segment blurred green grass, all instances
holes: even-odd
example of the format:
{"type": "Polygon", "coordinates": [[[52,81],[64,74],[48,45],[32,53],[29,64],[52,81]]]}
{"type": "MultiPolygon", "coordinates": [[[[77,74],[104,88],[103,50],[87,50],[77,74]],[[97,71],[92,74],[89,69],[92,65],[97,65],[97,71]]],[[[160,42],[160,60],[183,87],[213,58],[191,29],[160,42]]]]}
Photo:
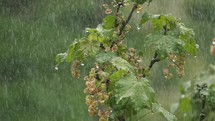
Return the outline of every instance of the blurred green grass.
{"type": "Polygon", "coordinates": [[[73,39],[80,37],[84,33],[83,28],[96,26],[101,19],[102,16],[100,4],[100,0],[94,1],[87,1],[66,0],[62,1],[58,0],[37,0],[39,1],[33,0],[30,1],[26,0],[1,0],[0,3],[0,42],[1,40],[0,49],[0,94],[0,120],[5,121],[72,121],[70,120],[79,121],[93,120],[94,119],[88,116],[87,109],[85,105],[85,97],[82,90],[84,89],[84,81],[72,79],[70,76],[70,64],[64,64],[57,70],[55,70],[55,55],[66,50],[69,44],[72,43],[73,39]]]}
{"type": "MultiPolygon", "coordinates": [[[[79,38],[84,32],[84,27],[94,27],[101,22],[103,15],[101,8],[101,0],[92,1],[76,0],[4,0],[0,0],[0,42],[1,40],[0,49],[0,120],[5,121],[89,121],[94,119],[87,115],[87,108],[84,103],[85,97],[83,90],[85,85],[83,80],[76,80],[70,77],[70,64],[63,64],[55,71],[55,55],[66,50],[68,46],[75,38],[79,38]]],[[[200,72],[203,67],[209,63],[215,64],[215,59],[209,53],[209,48],[211,40],[215,35],[214,26],[212,19],[213,13],[206,11],[200,11],[200,13],[208,15],[210,19],[200,16],[191,10],[192,2],[188,3],[181,1],[174,1],[166,2],[165,0],[155,1],[146,9],[154,13],[170,13],[183,19],[186,25],[194,29],[196,36],[197,42],[200,46],[199,53],[197,58],[190,58],[187,62],[186,71],[187,75],[184,80],[179,80],[178,78],[168,81],[162,76],[162,68],[167,62],[155,65],[152,71],[155,76],[151,77],[153,81],[152,83],[158,93],[157,96],[162,104],[168,108],[171,103],[177,101],[179,94],[178,87],[183,81],[191,79],[200,72]]],[[[137,30],[138,15],[135,14],[131,24],[134,26],[131,33],[129,33],[126,44],[130,47],[136,47],[139,51],[143,49],[141,44],[145,35],[150,32],[150,27],[145,25],[145,29],[137,30]]],[[[151,57],[149,53],[146,57],[147,64],[151,57]]],[[[202,6],[201,1],[198,6],[202,6]]],[[[89,68],[86,66],[86,70],[89,68]]]]}

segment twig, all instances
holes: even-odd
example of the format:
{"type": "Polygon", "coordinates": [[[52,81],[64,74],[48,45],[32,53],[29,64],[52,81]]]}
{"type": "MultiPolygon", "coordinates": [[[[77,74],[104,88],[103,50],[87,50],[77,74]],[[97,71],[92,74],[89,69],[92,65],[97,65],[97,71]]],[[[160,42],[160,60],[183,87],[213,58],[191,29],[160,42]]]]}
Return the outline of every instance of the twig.
{"type": "Polygon", "coordinates": [[[122,33],[125,27],[130,20],[133,14],[133,13],[137,7],[137,4],[134,4],[132,9],[131,12],[130,12],[128,17],[124,23],[123,23],[121,28],[120,29],[119,36],[123,34],[122,33]]]}
{"type": "Polygon", "coordinates": [[[119,23],[118,22],[118,18],[120,7],[123,6],[123,2],[121,3],[117,3],[116,18],[115,21],[115,27],[118,27],[119,23]]]}
{"type": "Polygon", "coordinates": [[[160,58],[159,60],[158,55],[156,51],[154,55],[154,56],[150,63],[149,68],[150,71],[151,69],[155,63],[160,61],[160,58]]]}

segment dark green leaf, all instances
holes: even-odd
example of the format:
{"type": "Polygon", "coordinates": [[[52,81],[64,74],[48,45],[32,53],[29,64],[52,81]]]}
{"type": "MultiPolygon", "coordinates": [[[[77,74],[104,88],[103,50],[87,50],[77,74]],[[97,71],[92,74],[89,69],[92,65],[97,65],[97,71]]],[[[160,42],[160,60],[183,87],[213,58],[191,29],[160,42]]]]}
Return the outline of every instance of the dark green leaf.
{"type": "Polygon", "coordinates": [[[184,44],[182,40],[176,38],[176,37],[169,35],[153,34],[151,34],[147,36],[146,37],[144,41],[144,45],[146,48],[150,48],[153,47],[157,53],[160,60],[166,59],[165,58],[169,55],[167,54],[174,53],[178,54],[183,52],[183,48],[184,44]]]}

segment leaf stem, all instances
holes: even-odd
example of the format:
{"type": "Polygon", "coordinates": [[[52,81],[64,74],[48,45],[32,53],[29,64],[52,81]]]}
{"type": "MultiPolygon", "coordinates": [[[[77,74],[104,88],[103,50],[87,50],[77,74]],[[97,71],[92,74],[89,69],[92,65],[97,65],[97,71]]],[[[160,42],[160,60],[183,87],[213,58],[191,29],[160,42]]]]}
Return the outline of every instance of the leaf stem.
{"type": "Polygon", "coordinates": [[[128,17],[124,23],[123,23],[121,28],[120,29],[119,36],[122,35],[124,29],[126,25],[127,25],[131,18],[133,14],[133,13],[137,7],[138,4],[134,4],[132,10],[130,12],[128,17]]]}

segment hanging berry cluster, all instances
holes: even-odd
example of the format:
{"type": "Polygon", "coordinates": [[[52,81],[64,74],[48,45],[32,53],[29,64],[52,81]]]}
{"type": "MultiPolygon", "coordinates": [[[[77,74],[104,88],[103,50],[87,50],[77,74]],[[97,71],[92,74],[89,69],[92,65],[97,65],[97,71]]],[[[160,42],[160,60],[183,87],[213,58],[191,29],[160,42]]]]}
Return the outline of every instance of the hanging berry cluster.
{"type": "Polygon", "coordinates": [[[87,94],[86,99],[86,103],[88,107],[88,111],[91,116],[98,116],[100,117],[99,121],[108,121],[111,110],[112,109],[108,106],[106,104],[109,97],[107,90],[107,88],[106,83],[103,83],[102,80],[101,81],[103,74],[102,76],[103,71],[98,71],[97,73],[95,68],[92,68],[90,72],[88,73],[90,74],[83,79],[86,81],[86,88],[84,89],[84,93],[87,94]],[[95,77],[99,76],[98,79],[95,77]]]}

